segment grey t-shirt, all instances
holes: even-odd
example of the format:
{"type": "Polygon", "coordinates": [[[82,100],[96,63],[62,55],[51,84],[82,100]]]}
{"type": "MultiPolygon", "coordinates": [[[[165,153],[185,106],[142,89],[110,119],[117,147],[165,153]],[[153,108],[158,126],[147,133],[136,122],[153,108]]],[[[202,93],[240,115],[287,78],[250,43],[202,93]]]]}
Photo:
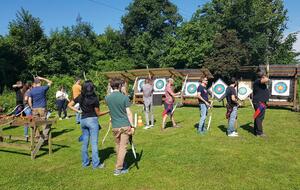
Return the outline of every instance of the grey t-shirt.
{"type": "Polygon", "coordinates": [[[145,105],[150,105],[152,103],[153,95],[153,86],[150,84],[145,84],[142,89],[143,93],[143,100],[145,105]]]}

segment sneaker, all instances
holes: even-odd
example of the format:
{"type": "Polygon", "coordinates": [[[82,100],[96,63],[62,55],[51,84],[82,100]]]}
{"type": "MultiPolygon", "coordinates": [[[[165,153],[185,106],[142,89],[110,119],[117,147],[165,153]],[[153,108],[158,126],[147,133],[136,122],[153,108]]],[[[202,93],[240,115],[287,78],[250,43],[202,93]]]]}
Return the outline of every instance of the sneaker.
{"type": "Polygon", "coordinates": [[[94,169],[103,169],[105,167],[104,163],[100,163],[98,166],[93,168],[94,169]]]}
{"type": "Polygon", "coordinates": [[[152,127],[148,126],[146,126],[142,129],[150,129],[152,127]]]}
{"type": "Polygon", "coordinates": [[[235,130],[233,133],[237,135],[238,135],[238,134],[235,130]]]}
{"type": "Polygon", "coordinates": [[[182,126],[176,125],[172,127],[176,128],[180,128],[182,126]]]}
{"type": "Polygon", "coordinates": [[[263,133],[255,136],[258,136],[256,137],[266,138],[267,136],[263,133]]]}
{"type": "Polygon", "coordinates": [[[124,174],[128,173],[128,169],[118,169],[114,170],[113,174],[116,176],[123,174],[124,174]]]}
{"type": "Polygon", "coordinates": [[[149,125],[150,128],[153,128],[155,126],[153,125],[149,125]]]}
{"type": "Polygon", "coordinates": [[[237,134],[233,132],[229,134],[228,133],[228,137],[238,137],[238,134],[237,134]]]}
{"type": "Polygon", "coordinates": [[[67,117],[63,118],[65,119],[69,119],[68,115],[67,117]]]}
{"type": "Polygon", "coordinates": [[[59,120],[62,120],[62,118],[59,118],[59,120]]]}

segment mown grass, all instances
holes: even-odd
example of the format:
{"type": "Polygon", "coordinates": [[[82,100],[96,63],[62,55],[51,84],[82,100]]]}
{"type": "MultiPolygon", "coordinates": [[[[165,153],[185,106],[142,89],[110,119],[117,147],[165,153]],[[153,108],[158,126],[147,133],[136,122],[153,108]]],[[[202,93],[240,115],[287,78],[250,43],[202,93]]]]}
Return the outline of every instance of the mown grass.
{"type": "MultiPolygon", "coordinates": [[[[130,147],[127,154],[127,161],[130,166],[130,172],[122,176],[112,176],[116,157],[113,150],[114,144],[112,135],[110,133],[103,147],[101,143],[108,126],[108,116],[99,119],[102,128],[99,141],[100,156],[106,165],[105,169],[99,170],[85,169],[81,168],[81,159],[80,154],[81,144],[77,141],[80,134],[79,126],[74,124],[74,119],[59,121],[53,132],[54,153],[51,157],[47,155],[46,149],[40,151],[39,156],[36,160],[32,161],[27,151],[0,148],[0,189],[81,189],[85,190],[94,189],[273,189],[300,189],[300,117],[299,113],[284,109],[268,109],[263,127],[268,137],[264,139],[253,136],[251,132],[253,110],[250,106],[239,109],[238,122],[240,126],[238,130],[240,136],[236,138],[230,138],[225,135],[227,124],[225,117],[225,108],[219,106],[213,109],[212,123],[210,131],[204,136],[197,135],[194,126],[199,121],[199,111],[197,107],[183,107],[176,110],[175,116],[181,128],[177,129],[169,128],[162,132],[160,131],[162,107],[158,106],[155,110],[156,125],[154,129],[148,130],[138,129],[134,139],[140,159],[138,163],[139,169],[135,167],[130,147]]],[[[13,129],[6,128],[3,132],[13,134],[22,134],[22,127],[13,129]]],[[[142,106],[132,106],[133,111],[142,114],[142,106]]]]}

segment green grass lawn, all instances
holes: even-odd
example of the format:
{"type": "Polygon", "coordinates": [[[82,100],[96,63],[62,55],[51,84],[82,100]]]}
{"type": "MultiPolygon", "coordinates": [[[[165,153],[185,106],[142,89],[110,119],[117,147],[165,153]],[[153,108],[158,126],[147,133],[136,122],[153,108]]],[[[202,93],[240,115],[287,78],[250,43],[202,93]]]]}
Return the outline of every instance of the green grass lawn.
{"type": "MultiPolygon", "coordinates": [[[[272,190],[279,189],[300,189],[300,114],[286,109],[267,109],[264,125],[265,132],[269,136],[265,139],[254,137],[251,131],[253,111],[251,107],[240,108],[238,120],[240,126],[238,130],[240,137],[230,138],[225,135],[227,124],[225,117],[225,107],[213,107],[213,117],[210,131],[205,136],[201,136],[196,133],[194,126],[199,121],[199,111],[197,107],[186,107],[177,109],[175,115],[176,119],[181,127],[177,129],[169,128],[162,132],[160,131],[162,107],[155,107],[156,124],[154,129],[146,130],[139,128],[134,138],[140,160],[138,170],[134,165],[132,153],[129,148],[127,155],[127,161],[130,166],[130,172],[122,176],[113,176],[113,171],[116,158],[113,150],[114,146],[112,134],[109,135],[103,147],[101,143],[108,126],[108,116],[100,118],[101,129],[99,142],[100,156],[106,166],[104,170],[92,170],[92,168],[85,169],[81,168],[81,145],[78,141],[81,132],[78,125],[75,125],[74,117],[69,120],[59,121],[53,130],[54,153],[51,157],[47,155],[46,149],[41,150],[37,159],[32,161],[27,151],[0,148],[0,189],[81,189],[85,190],[96,189],[202,189],[268,189],[272,190]]],[[[6,128],[4,132],[12,134],[22,134],[23,127],[12,129],[6,128]]],[[[133,106],[132,110],[141,114],[142,106],[133,106]]]]}

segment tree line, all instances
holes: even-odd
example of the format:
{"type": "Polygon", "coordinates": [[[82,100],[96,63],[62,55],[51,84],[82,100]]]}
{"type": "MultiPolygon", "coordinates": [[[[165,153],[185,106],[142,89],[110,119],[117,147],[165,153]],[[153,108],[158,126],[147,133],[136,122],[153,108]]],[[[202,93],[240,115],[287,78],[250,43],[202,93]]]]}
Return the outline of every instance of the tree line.
{"type": "Polygon", "coordinates": [[[32,79],[33,75],[50,76],[82,76],[83,72],[87,73],[144,68],[170,67],[179,68],[208,68],[215,75],[227,78],[235,74],[241,66],[265,64],[267,61],[271,64],[293,64],[297,62],[296,58],[299,54],[293,51],[293,44],[296,40],[296,34],[284,35],[288,18],[287,11],[284,7],[283,0],[212,0],[199,7],[188,21],[184,21],[176,6],[170,0],[132,0],[121,19],[122,27],[119,31],[108,26],[103,34],[98,34],[93,30],[93,26],[78,16],[74,25],[53,30],[49,35],[45,34],[41,20],[22,8],[16,14],[16,18],[9,22],[8,34],[0,37],[0,86],[2,91],[5,86],[9,87],[18,80],[32,79]]]}

